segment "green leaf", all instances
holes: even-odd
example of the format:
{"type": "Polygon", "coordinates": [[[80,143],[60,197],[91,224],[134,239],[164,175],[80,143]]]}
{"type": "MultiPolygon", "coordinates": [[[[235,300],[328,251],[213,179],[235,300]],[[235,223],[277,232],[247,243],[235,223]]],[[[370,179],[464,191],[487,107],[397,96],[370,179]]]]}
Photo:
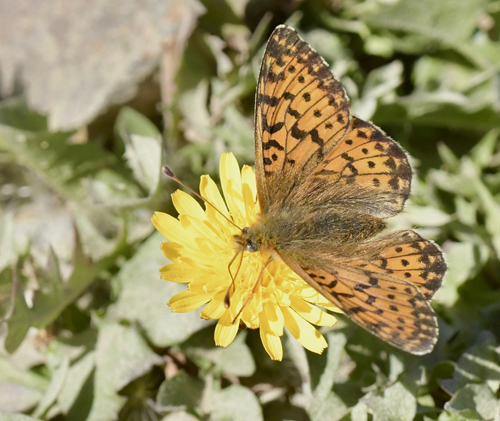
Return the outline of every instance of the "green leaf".
{"type": "Polygon", "coordinates": [[[448,171],[455,173],[459,171],[460,165],[460,160],[446,144],[441,142],[437,144],[438,149],[438,153],[443,163],[447,168],[448,171]]]}
{"type": "Polygon", "coordinates": [[[487,255],[486,250],[478,245],[470,242],[463,242],[459,243],[453,242],[449,242],[445,250],[448,262],[449,271],[446,276],[446,281],[443,285],[437,292],[434,298],[436,301],[449,306],[453,305],[459,297],[458,288],[466,281],[474,276],[480,268],[484,261],[483,260],[487,255]]]}
{"type": "Polygon", "coordinates": [[[262,408],[256,396],[247,388],[240,385],[233,385],[215,393],[211,400],[211,419],[220,420],[229,419],[233,421],[258,421],[263,420],[262,408]]]}
{"type": "Polygon", "coordinates": [[[131,108],[125,107],[120,111],[115,124],[115,131],[119,134],[125,145],[125,157],[136,179],[147,192],[150,196],[156,191],[159,185],[161,172],[162,152],[162,139],[161,135],[153,124],[141,114],[131,108]]]}
{"type": "Polygon", "coordinates": [[[308,354],[311,374],[311,380],[313,391],[313,406],[320,404],[321,400],[326,397],[333,387],[336,374],[344,354],[344,348],[347,342],[345,334],[341,332],[330,332],[325,335],[328,342],[328,347],[326,351],[326,361],[324,356],[317,356],[314,354],[308,354]]]}
{"type": "Polygon", "coordinates": [[[353,114],[358,115],[362,118],[368,120],[372,118],[377,107],[378,102],[391,95],[395,95],[395,90],[402,82],[403,66],[401,62],[396,60],[384,66],[378,68],[369,73],[365,81],[364,87],[360,99],[352,103],[353,114]]]}
{"type": "Polygon", "coordinates": [[[429,47],[433,46],[432,42],[446,46],[450,46],[468,57],[480,61],[480,56],[471,49],[464,46],[476,28],[476,23],[482,8],[486,6],[486,0],[480,0],[473,2],[466,0],[460,0],[456,1],[450,0],[436,2],[432,0],[422,0],[417,2],[410,0],[402,0],[396,3],[379,3],[377,8],[366,8],[366,13],[362,14],[362,18],[369,27],[397,32],[402,31],[412,35],[413,43],[407,43],[420,46],[425,46],[423,39],[427,41],[429,47]]]}
{"type": "Polygon", "coordinates": [[[85,419],[90,407],[89,401],[91,398],[92,388],[86,385],[93,380],[92,375],[95,368],[95,352],[91,351],[71,365],[67,374],[65,383],[57,398],[57,402],[63,412],[68,415],[68,418],[76,421],[85,419]],[[85,399],[85,394],[88,397],[85,399]]]}
{"type": "Polygon", "coordinates": [[[161,135],[154,124],[142,114],[130,107],[122,107],[116,119],[114,130],[116,134],[120,136],[124,142],[132,135],[137,135],[145,137],[149,137],[155,139],[161,138],[161,135]]]}
{"type": "Polygon", "coordinates": [[[120,252],[122,246],[120,241],[109,255],[96,262],[92,262],[84,253],[77,235],[73,259],[73,271],[66,281],[62,280],[59,270],[59,264],[56,255],[52,252],[46,269],[37,273],[38,281],[43,288],[34,293],[33,306],[28,308],[21,286],[18,282],[14,311],[8,321],[8,334],[5,341],[5,346],[8,352],[13,353],[21,343],[30,327],[44,328],[54,321],[64,309],[85,291],[96,279],[98,274],[112,263],[120,252]]]}
{"type": "Polygon", "coordinates": [[[411,202],[406,208],[407,215],[410,222],[414,225],[418,227],[441,227],[451,221],[451,216],[445,212],[435,207],[431,206],[419,206],[411,202]]]}
{"type": "Polygon", "coordinates": [[[13,272],[11,267],[7,267],[0,271],[0,322],[5,318],[10,317],[11,312],[13,308],[15,297],[14,285],[13,278],[13,272]]]}
{"type": "MultiPolygon", "coordinates": [[[[114,156],[93,143],[81,144],[70,142],[74,132],[27,132],[11,126],[0,123],[0,147],[6,150],[13,156],[17,163],[26,167],[40,178],[52,190],[65,199],[93,205],[112,201],[115,197],[119,198],[125,189],[128,198],[141,196],[136,185],[122,175],[123,170],[114,156]],[[98,185],[105,189],[105,194],[98,195],[99,191],[98,185]]],[[[5,106],[3,102],[0,106],[0,114],[5,106]]]]}
{"type": "Polygon", "coordinates": [[[377,418],[386,421],[412,421],[415,417],[417,405],[416,398],[414,395],[405,388],[401,382],[397,382],[385,389],[382,396],[378,396],[373,393],[370,393],[360,400],[366,404],[377,418]]]}
{"type": "Polygon", "coordinates": [[[1,102],[0,108],[0,125],[6,125],[23,131],[34,132],[44,132],[48,130],[47,121],[46,117],[41,115],[34,111],[28,108],[28,106],[24,97],[16,97],[1,102]]]}
{"type": "Polygon", "coordinates": [[[65,383],[69,368],[69,358],[64,358],[59,365],[52,374],[51,381],[43,396],[40,400],[36,409],[33,414],[34,416],[39,417],[43,416],[56,401],[57,397],[62,390],[65,383]]]}
{"type": "Polygon", "coordinates": [[[321,421],[327,419],[333,421],[341,420],[350,410],[340,397],[332,391],[328,391],[328,393],[320,399],[314,399],[312,404],[309,410],[309,414],[312,421],[321,421]]]}
{"type": "Polygon", "coordinates": [[[461,417],[467,420],[475,420],[482,421],[493,420],[498,414],[500,409],[500,405],[495,395],[487,384],[469,384],[457,391],[450,401],[446,402],[444,407],[446,410],[457,414],[461,417]]]}
{"type": "Polygon", "coordinates": [[[188,413],[181,411],[177,412],[174,412],[170,414],[163,418],[162,419],[161,421],[199,421],[199,418],[195,417],[188,413]]]}
{"type": "Polygon", "coordinates": [[[175,411],[186,410],[192,412],[196,412],[200,411],[201,402],[205,385],[203,380],[189,376],[186,372],[181,371],[173,377],[163,382],[160,387],[155,401],[161,410],[175,411]]]}
{"type": "Polygon", "coordinates": [[[133,380],[145,374],[155,365],[161,364],[163,360],[151,350],[145,341],[133,326],[124,326],[103,320],[100,323],[96,351],[95,394],[87,421],[103,421],[115,418],[126,399],[118,394],[120,390],[133,380]]]}
{"type": "Polygon", "coordinates": [[[498,143],[499,131],[497,130],[491,130],[470,150],[470,158],[474,164],[476,164],[481,170],[489,165],[493,155],[496,147],[498,143]]]}
{"type": "Polygon", "coordinates": [[[351,421],[368,421],[368,408],[364,403],[360,402],[359,402],[352,408],[351,409],[351,421]]]}
{"type": "Polygon", "coordinates": [[[496,344],[495,338],[489,331],[482,331],[479,336],[478,342],[472,346],[465,352],[461,356],[456,364],[453,378],[439,380],[439,384],[451,395],[455,394],[458,390],[469,383],[481,383],[492,380],[495,381],[500,381],[500,364],[499,357],[495,350],[496,344]]]}
{"type": "MultiPolygon", "coordinates": [[[[20,412],[27,411],[36,406],[42,396],[42,392],[35,388],[26,385],[4,382],[0,382],[0,411],[13,412],[20,412]]],[[[0,420],[3,418],[0,412],[0,420]]]]}
{"type": "Polygon", "coordinates": [[[181,349],[186,356],[195,361],[202,367],[210,368],[214,367],[217,371],[230,376],[248,377],[254,374],[256,367],[252,355],[245,342],[246,336],[246,332],[240,332],[232,343],[226,348],[215,346],[214,341],[214,328],[211,326],[196,333],[187,340],[181,345],[181,349]]]}

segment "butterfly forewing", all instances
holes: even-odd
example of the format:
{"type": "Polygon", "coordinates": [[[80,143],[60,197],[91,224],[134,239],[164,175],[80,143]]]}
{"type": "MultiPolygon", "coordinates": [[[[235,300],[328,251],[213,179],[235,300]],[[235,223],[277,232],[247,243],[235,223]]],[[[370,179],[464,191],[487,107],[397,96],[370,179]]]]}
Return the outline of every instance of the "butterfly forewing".
{"type": "Polygon", "coordinates": [[[327,65],[321,57],[289,27],[280,26],[273,32],[265,52],[261,68],[256,98],[255,133],[256,161],[259,200],[264,211],[273,203],[278,203],[290,190],[315,169],[317,165],[345,133],[349,125],[349,102],[341,85],[332,75],[327,65]]]}
{"type": "Polygon", "coordinates": [[[377,217],[384,218],[396,215],[401,211],[410,192],[411,178],[411,169],[406,154],[393,140],[387,137],[377,128],[372,124],[353,117],[352,127],[339,143],[315,170],[311,177],[314,182],[322,181],[330,184],[334,183],[352,185],[375,194],[370,195],[370,203],[366,203],[364,207],[367,212],[377,217]]]}

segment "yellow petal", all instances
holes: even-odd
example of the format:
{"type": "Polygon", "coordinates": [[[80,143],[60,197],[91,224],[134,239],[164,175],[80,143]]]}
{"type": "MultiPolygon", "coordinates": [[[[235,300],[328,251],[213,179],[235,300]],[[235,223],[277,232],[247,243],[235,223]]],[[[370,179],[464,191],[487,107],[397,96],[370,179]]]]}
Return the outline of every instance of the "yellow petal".
{"type": "Polygon", "coordinates": [[[320,326],[332,326],[338,321],[335,317],[323,311],[317,307],[308,303],[301,298],[292,295],[290,296],[291,302],[291,308],[301,317],[310,323],[320,326]]]}
{"type": "Polygon", "coordinates": [[[243,197],[241,193],[242,189],[241,173],[240,172],[239,166],[235,157],[232,153],[224,153],[221,158],[219,170],[222,190],[224,194],[224,197],[232,216],[238,224],[242,224],[246,218],[244,217],[246,212],[244,206],[243,197]]]}
{"type": "MultiPolygon", "coordinates": [[[[180,215],[179,218],[183,227],[194,237],[205,240],[207,244],[211,243],[211,248],[223,249],[227,249],[227,242],[225,242],[217,236],[214,233],[206,222],[198,219],[189,215],[180,215]]],[[[201,242],[197,245],[200,246],[201,242]]],[[[203,250],[203,246],[201,249],[203,250]]]]}
{"type": "MultiPolygon", "coordinates": [[[[201,196],[208,200],[213,205],[221,212],[228,217],[229,217],[228,211],[225,203],[214,181],[207,175],[202,175],[200,182],[200,190],[201,196]]],[[[213,207],[208,205],[206,209],[207,213],[210,211],[214,211],[213,207]]]]}
{"type": "Polygon", "coordinates": [[[225,276],[226,274],[217,273],[201,272],[190,284],[190,290],[197,293],[202,294],[208,293],[212,295],[218,291],[226,291],[229,286],[231,281],[229,276],[225,276]]]}
{"type": "Polygon", "coordinates": [[[293,310],[283,307],[281,308],[285,319],[285,324],[290,332],[299,342],[304,348],[316,353],[321,354],[326,347],[328,346],[326,341],[319,331],[299,316],[293,310]]]}
{"type": "Polygon", "coordinates": [[[216,345],[226,347],[233,341],[238,331],[239,327],[239,323],[232,323],[232,319],[229,311],[226,311],[220,319],[216,326],[214,336],[216,345]]]}
{"type": "Polygon", "coordinates": [[[252,194],[252,201],[255,201],[257,194],[256,180],[255,173],[252,167],[248,166],[249,165],[244,165],[242,169],[242,185],[247,184],[249,187],[252,194]]]}
{"type": "Polygon", "coordinates": [[[262,329],[260,329],[260,334],[261,340],[266,351],[270,355],[273,360],[277,361],[281,361],[283,357],[283,350],[280,338],[271,334],[267,333],[262,329]]]}
{"type": "Polygon", "coordinates": [[[184,248],[182,245],[172,242],[163,242],[161,246],[161,249],[167,259],[168,259],[173,262],[178,262],[180,257],[182,256],[184,248]]]}
{"type": "Polygon", "coordinates": [[[177,263],[175,264],[169,264],[164,266],[160,269],[160,273],[162,278],[171,282],[182,283],[188,283],[192,281],[194,272],[193,267],[184,263],[177,263]]]}
{"type": "Polygon", "coordinates": [[[189,215],[202,221],[207,219],[206,215],[203,209],[197,201],[191,196],[185,192],[180,190],[178,190],[171,195],[173,204],[177,211],[181,215],[189,215]]]}
{"type": "Polygon", "coordinates": [[[169,300],[168,304],[173,312],[177,312],[182,313],[191,311],[196,309],[210,301],[211,297],[207,294],[208,295],[202,295],[195,293],[191,291],[185,291],[175,295],[169,300]]]}
{"type": "Polygon", "coordinates": [[[190,264],[195,267],[209,267],[213,262],[213,260],[207,258],[207,255],[200,251],[194,250],[188,247],[180,247],[175,243],[167,242],[163,242],[161,248],[166,257],[173,261],[177,263],[184,262],[182,263],[190,264]]]}
{"type": "Polygon", "coordinates": [[[225,310],[226,310],[222,301],[218,301],[214,299],[214,300],[210,301],[207,305],[201,312],[200,316],[204,319],[219,319],[224,314],[225,310]]]}
{"type": "Polygon", "coordinates": [[[155,212],[151,219],[154,225],[158,231],[170,241],[174,242],[193,249],[198,249],[198,247],[194,241],[192,237],[186,235],[186,231],[182,226],[179,220],[175,218],[168,214],[160,212],[155,212]]]}
{"type": "Polygon", "coordinates": [[[267,326],[272,334],[276,336],[283,336],[284,319],[283,314],[277,303],[274,301],[266,301],[263,305],[263,310],[264,310],[261,314],[265,317],[267,326]]]}

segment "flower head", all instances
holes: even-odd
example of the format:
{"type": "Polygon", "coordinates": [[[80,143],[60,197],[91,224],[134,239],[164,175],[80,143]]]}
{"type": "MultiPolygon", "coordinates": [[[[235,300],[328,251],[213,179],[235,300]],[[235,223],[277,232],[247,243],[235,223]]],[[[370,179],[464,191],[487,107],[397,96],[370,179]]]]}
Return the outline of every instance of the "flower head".
{"type": "Polygon", "coordinates": [[[259,329],[263,345],[273,360],[281,360],[283,353],[281,341],[285,326],[304,347],[316,353],[321,353],[328,343],[312,324],[320,326],[332,326],[336,321],[335,317],[321,310],[316,304],[334,311],[338,310],[325,298],[293,272],[285,263],[274,260],[270,262],[259,277],[269,256],[259,250],[253,253],[246,251],[235,257],[238,252],[234,237],[241,232],[237,227],[248,227],[255,223],[260,210],[257,194],[255,173],[251,167],[245,166],[240,170],[234,155],[227,153],[222,156],[220,164],[220,176],[224,199],[214,181],[207,175],[201,177],[199,194],[218,209],[208,205],[203,209],[193,197],[179,190],[172,194],[173,203],[179,214],[178,218],[156,211],[151,222],[169,241],[162,244],[162,251],[173,264],[168,264],[160,268],[161,277],[169,281],[188,284],[188,289],[172,297],[168,303],[173,312],[187,312],[205,305],[200,316],[206,319],[218,319],[215,334],[215,344],[226,347],[233,341],[241,324],[252,329],[259,329]],[[225,297],[230,290],[230,306],[226,308],[225,297]],[[235,280],[233,287],[228,265],[232,260],[231,271],[235,280]],[[231,224],[226,218],[230,219],[235,225],[231,224]]]}

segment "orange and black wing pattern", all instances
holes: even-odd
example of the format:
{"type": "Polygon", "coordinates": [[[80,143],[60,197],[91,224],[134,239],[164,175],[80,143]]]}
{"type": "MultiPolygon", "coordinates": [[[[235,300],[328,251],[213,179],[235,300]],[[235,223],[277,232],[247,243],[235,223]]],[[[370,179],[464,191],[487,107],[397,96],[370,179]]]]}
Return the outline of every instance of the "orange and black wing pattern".
{"type": "Polygon", "coordinates": [[[326,62],[290,27],[278,26],[273,33],[266,48],[260,72],[256,96],[255,125],[256,170],[259,201],[264,212],[272,205],[281,201],[288,193],[311,173],[344,135],[350,125],[349,103],[342,86],[333,76],[326,62]]]}
{"type": "Polygon", "coordinates": [[[409,230],[376,237],[385,226],[383,219],[397,215],[402,209],[410,193],[412,172],[407,156],[401,147],[374,125],[350,115],[349,101],[341,84],[333,76],[324,60],[291,28],[281,25],[272,34],[264,55],[256,95],[255,135],[257,190],[262,210],[262,220],[274,221],[274,226],[265,235],[274,240],[274,250],[292,270],[364,328],[402,350],[418,355],[426,354],[432,350],[438,338],[438,324],[429,301],[442,283],[446,268],[442,252],[434,243],[409,230]]]}
{"type": "Polygon", "coordinates": [[[337,185],[337,190],[340,190],[340,186],[347,186],[348,190],[360,192],[356,206],[368,214],[381,218],[385,218],[397,215],[403,208],[405,202],[410,195],[412,172],[406,154],[398,144],[384,134],[373,124],[353,117],[351,128],[336,146],[314,171],[308,181],[316,185],[323,183],[330,185],[337,185]],[[363,203],[362,198],[367,198],[363,203]]]}
{"type": "Polygon", "coordinates": [[[355,262],[351,265],[333,262],[320,268],[303,266],[284,255],[283,260],[300,276],[359,325],[396,347],[412,354],[421,355],[431,352],[438,338],[438,326],[436,318],[428,300],[441,284],[446,268],[441,252],[433,243],[410,238],[408,243],[403,243],[394,247],[403,249],[397,253],[391,247],[380,254],[385,256],[382,261],[366,262],[355,262]],[[409,281],[408,273],[414,278],[409,281]]]}
{"type": "Polygon", "coordinates": [[[380,251],[367,260],[362,258],[352,261],[351,265],[377,273],[383,273],[410,282],[419,288],[426,300],[431,300],[436,292],[441,286],[447,267],[442,250],[433,242],[425,239],[411,229],[403,231],[397,231],[372,241],[380,251]]]}

